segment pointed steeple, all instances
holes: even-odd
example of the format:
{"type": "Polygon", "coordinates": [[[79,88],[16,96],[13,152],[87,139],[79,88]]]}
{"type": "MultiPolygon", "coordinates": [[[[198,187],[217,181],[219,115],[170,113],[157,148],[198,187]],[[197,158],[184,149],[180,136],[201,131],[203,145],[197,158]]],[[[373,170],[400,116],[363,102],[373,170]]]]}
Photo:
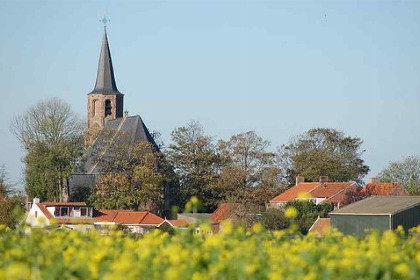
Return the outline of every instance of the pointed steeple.
{"type": "Polygon", "coordinates": [[[96,93],[108,95],[122,94],[118,91],[115,80],[111,56],[109,47],[107,35],[106,26],[104,26],[104,33],[101,50],[95,87],[91,93],[91,94],[96,93]]]}

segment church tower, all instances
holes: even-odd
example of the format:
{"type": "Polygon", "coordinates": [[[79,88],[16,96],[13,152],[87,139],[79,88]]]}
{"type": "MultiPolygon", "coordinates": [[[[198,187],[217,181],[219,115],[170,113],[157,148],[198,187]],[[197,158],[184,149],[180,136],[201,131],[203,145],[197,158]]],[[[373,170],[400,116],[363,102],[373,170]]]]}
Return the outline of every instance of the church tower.
{"type": "Polygon", "coordinates": [[[115,80],[111,56],[108,41],[106,27],[104,27],[104,33],[101,50],[96,81],[93,91],[88,94],[88,106],[87,110],[88,114],[87,118],[88,122],[88,143],[91,144],[98,134],[103,128],[106,121],[123,117],[123,99],[124,95],[118,91],[115,80]]]}

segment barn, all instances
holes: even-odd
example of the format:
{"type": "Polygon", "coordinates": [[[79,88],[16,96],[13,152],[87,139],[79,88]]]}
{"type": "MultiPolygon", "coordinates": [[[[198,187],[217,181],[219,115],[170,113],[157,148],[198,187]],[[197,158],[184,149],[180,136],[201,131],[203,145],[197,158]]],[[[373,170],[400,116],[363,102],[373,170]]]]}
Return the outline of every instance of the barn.
{"type": "Polygon", "coordinates": [[[380,231],[390,230],[395,230],[399,225],[403,226],[406,231],[411,228],[420,224],[420,196],[372,196],[365,199],[333,211],[329,214],[331,219],[331,226],[338,229],[343,233],[348,234],[354,234],[360,236],[364,236],[367,230],[372,229],[380,231]]]}

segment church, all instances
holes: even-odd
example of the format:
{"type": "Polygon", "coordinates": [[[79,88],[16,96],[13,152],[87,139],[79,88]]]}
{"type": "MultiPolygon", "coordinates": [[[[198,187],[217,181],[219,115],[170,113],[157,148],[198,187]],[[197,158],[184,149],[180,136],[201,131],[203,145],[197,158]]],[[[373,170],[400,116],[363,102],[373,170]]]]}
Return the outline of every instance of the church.
{"type": "MultiPolygon", "coordinates": [[[[108,152],[109,143],[123,141],[127,145],[136,145],[142,141],[149,142],[159,153],[159,148],[143,121],[139,115],[129,116],[128,112],[124,112],[124,94],[118,91],[115,79],[111,55],[108,40],[107,31],[105,25],[100,55],[96,81],[94,88],[87,96],[87,120],[88,128],[86,140],[89,148],[87,149],[86,156],[78,169],[70,176],[68,184],[69,197],[71,201],[86,200],[86,195],[93,189],[96,180],[101,173],[101,166],[98,164],[97,155],[106,156],[108,152]]],[[[164,212],[169,211],[171,203],[170,200],[171,186],[165,186],[162,194],[164,201],[164,212]]]]}

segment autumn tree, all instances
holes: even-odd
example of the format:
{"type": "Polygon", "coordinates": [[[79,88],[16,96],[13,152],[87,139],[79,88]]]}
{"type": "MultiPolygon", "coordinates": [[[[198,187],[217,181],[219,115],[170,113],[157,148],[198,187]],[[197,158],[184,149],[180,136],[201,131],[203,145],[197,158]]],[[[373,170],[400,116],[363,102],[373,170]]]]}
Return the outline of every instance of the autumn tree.
{"type": "Polygon", "coordinates": [[[77,159],[82,155],[84,148],[84,124],[67,103],[57,98],[53,98],[39,103],[29,109],[21,115],[14,118],[11,124],[11,131],[17,138],[26,152],[24,160],[25,166],[26,192],[31,197],[37,196],[43,200],[60,201],[65,200],[68,196],[67,183],[67,179],[74,167],[77,159]]]}
{"type": "Polygon", "coordinates": [[[105,144],[107,150],[105,153],[101,152],[93,155],[95,163],[99,164],[101,172],[90,197],[90,201],[96,208],[113,209],[126,209],[159,212],[164,208],[163,199],[166,184],[165,169],[161,155],[152,144],[143,141],[135,145],[123,140],[122,136],[119,141],[115,140],[110,143],[105,144]]]}
{"type": "Polygon", "coordinates": [[[242,133],[233,136],[227,141],[220,140],[218,144],[218,148],[223,160],[224,165],[218,183],[221,188],[226,194],[226,199],[230,201],[245,202],[263,205],[277,193],[282,183],[280,170],[276,164],[276,154],[268,150],[270,143],[260,137],[253,131],[242,133]]]}
{"type": "Polygon", "coordinates": [[[383,182],[394,182],[402,184],[410,194],[415,195],[420,195],[420,157],[415,156],[411,156],[399,161],[391,162],[388,167],[383,170],[379,175],[380,180],[383,182]]]}
{"type": "Polygon", "coordinates": [[[318,128],[311,129],[303,134],[296,137],[288,144],[282,146],[279,150],[279,160],[285,177],[289,182],[290,185],[294,184],[295,177],[298,175],[302,176],[309,181],[317,181],[320,176],[328,176],[330,180],[339,181],[348,181],[353,180],[360,183],[369,170],[369,168],[364,162],[362,156],[365,151],[360,148],[363,142],[360,138],[347,136],[343,132],[333,129],[318,128]]]}
{"type": "Polygon", "coordinates": [[[167,157],[170,164],[178,176],[180,185],[180,194],[184,205],[191,197],[195,196],[202,202],[205,209],[212,211],[216,208],[221,198],[221,194],[217,187],[217,182],[221,163],[221,159],[217,152],[210,136],[205,135],[201,124],[196,121],[191,121],[185,126],[180,127],[174,130],[171,134],[171,138],[172,142],[166,151],[167,157]]]}

